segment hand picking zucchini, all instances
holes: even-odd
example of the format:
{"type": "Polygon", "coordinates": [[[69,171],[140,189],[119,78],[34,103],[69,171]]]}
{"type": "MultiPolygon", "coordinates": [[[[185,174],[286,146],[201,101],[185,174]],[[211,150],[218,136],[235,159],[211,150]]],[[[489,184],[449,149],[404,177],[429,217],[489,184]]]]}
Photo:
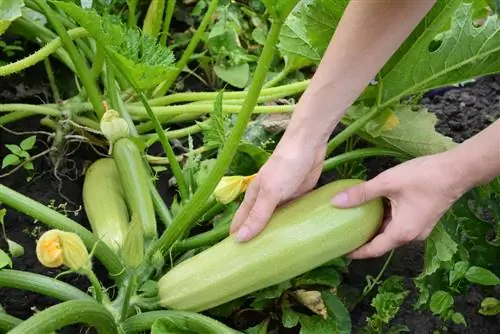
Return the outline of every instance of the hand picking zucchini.
{"type": "Polygon", "coordinates": [[[149,176],[143,161],[139,150],[134,142],[127,137],[123,137],[114,142],[112,154],[117,166],[125,196],[126,202],[129,208],[130,216],[136,214],[142,225],[145,240],[151,240],[157,238],[157,229],[155,212],[150,190],[148,186],[149,176]]]}
{"type": "Polygon", "coordinates": [[[315,190],[276,210],[267,227],[255,238],[245,243],[239,243],[231,236],[208,249],[174,267],[161,278],[158,283],[161,306],[173,309],[200,312],[300,275],[340,256],[345,255],[368,241],[377,232],[383,216],[382,199],[376,199],[355,208],[341,209],[334,207],[331,203],[331,198],[337,193],[350,186],[360,183],[360,180],[350,179],[336,181],[315,190]]]}
{"type": "Polygon", "coordinates": [[[124,194],[117,168],[114,160],[110,158],[104,158],[96,161],[89,167],[86,173],[83,188],[83,205],[92,229],[96,236],[114,250],[118,251],[123,245],[128,228],[129,218],[128,209],[125,201],[124,194]]]}

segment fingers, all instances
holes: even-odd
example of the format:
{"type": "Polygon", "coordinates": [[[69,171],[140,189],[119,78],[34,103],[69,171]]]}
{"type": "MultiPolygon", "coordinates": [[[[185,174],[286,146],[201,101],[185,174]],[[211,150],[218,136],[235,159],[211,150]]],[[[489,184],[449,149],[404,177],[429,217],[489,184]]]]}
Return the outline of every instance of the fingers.
{"type": "Polygon", "coordinates": [[[245,221],[257,198],[258,192],[259,192],[260,178],[256,177],[249,185],[245,193],[244,198],[238,209],[235,214],[230,229],[230,233],[233,234],[238,230],[245,221]]]}
{"type": "Polygon", "coordinates": [[[349,254],[348,257],[352,259],[365,259],[370,258],[379,257],[402,244],[401,240],[399,239],[396,231],[388,224],[386,229],[381,233],[376,236],[369,242],[349,254]]]}
{"type": "Polygon", "coordinates": [[[231,233],[235,235],[236,240],[243,242],[251,239],[261,232],[268,222],[280,201],[279,196],[274,195],[274,192],[268,191],[260,183],[253,188],[249,195],[247,191],[248,199],[245,195],[245,200],[241,205],[234,219],[231,229],[231,233]]]}
{"type": "Polygon", "coordinates": [[[333,205],[340,208],[346,208],[355,207],[374,199],[382,196],[387,195],[388,191],[387,187],[382,181],[381,177],[377,177],[371,180],[349,188],[338,194],[333,197],[332,201],[333,205]]]}

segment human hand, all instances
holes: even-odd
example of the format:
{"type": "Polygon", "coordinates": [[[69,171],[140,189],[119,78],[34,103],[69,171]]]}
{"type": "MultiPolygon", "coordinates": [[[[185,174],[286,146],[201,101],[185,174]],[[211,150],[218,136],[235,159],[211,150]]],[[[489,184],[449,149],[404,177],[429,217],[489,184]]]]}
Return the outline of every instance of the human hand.
{"type": "Polygon", "coordinates": [[[321,173],[326,152],[326,143],[315,145],[300,140],[290,139],[283,137],[271,156],[261,168],[246,190],[244,199],[236,213],[231,226],[230,231],[238,241],[248,241],[262,231],[275,210],[278,206],[307,192],[315,186],[321,173]]]}
{"type": "Polygon", "coordinates": [[[390,203],[390,209],[387,213],[380,232],[369,242],[349,254],[350,259],[360,259],[378,257],[395,248],[412,241],[426,239],[442,216],[460,196],[468,190],[466,185],[461,182],[460,172],[456,168],[460,168],[449,154],[444,153],[435,155],[422,157],[411,160],[389,169],[370,180],[359,185],[350,188],[333,198],[333,202],[336,207],[343,208],[355,207],[375,198],[380,197],[386,197],[390,203]]]}

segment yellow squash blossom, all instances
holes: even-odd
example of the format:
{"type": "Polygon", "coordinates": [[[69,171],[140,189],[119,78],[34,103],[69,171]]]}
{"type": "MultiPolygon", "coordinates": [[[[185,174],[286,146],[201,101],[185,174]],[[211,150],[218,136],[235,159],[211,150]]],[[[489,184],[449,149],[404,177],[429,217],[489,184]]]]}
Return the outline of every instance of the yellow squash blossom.
{"type": "Polygon", "coordinates": [[[70,269],[75,271],[89,269],[91,268],[91,263],[88,251],[80,237],[74,233],[55,229],[45,232],[39,239],[36,246],[36,254],[39,261],[45,266],[51,268],[55,268],[64,264],[66,266],[70,269]]]}
{"type": "Polygon", "coordinates": [[[256,174],[248,176],[227,176],[222,178],[214,191],[214,195],[217,200],[224,204],[227,204],[234,200],[236,197],[246,190],[250,182],[255,178],[256,174]]]}

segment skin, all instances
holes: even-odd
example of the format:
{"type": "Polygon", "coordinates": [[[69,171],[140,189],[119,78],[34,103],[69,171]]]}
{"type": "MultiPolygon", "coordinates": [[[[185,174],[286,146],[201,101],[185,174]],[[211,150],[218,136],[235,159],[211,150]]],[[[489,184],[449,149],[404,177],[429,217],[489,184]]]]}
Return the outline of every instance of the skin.
{"type": "MultiPolygon", "coordinates": [[[[298,103],[288,127],[274,152],[248,187],[243,201],[235,215],[230,230],[237,241],[244,242],[250,240],[263,230],[277,207],[311,190],[317,182],[321,173],[328,138],[346,111],[432,7],[436,1],[428,0],[415,1],[405,0],[354,0],[348,5],[325,54],[309,86],[298,103]],[[399,19],[387,20],[387,16],[399,19]]],[[[465,192],[474,187],[488,182],[500,174],[500,119],[483,131],[449,151],[414,159],[387,170],[372,179],[335,196],[331,204],[341,208],[355,207],[377,197],[386,197],[390,203],[390,209],[379,233],[369,242],[353,252],[348,256],[354,259],[378,257],[395,248],[412,241],[425,239],[442,216],[465,192]]]]}

